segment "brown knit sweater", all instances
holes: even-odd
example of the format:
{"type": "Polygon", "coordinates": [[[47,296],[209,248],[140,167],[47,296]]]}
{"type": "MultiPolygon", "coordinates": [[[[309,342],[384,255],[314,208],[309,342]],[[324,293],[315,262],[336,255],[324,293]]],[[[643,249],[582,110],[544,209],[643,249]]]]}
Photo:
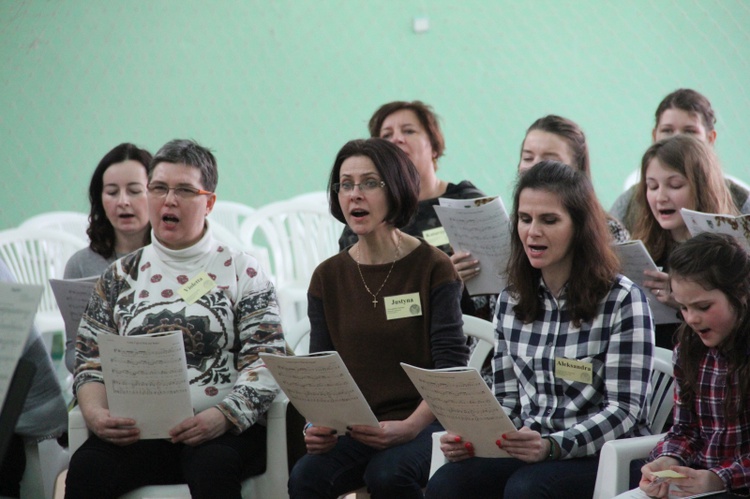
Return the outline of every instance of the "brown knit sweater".
{"type": "MultiPolygon", "coordinates": [[[[468,357],[460,310],[461,282],[448,257],[422,240],[420,246],[396,263],[390,276],[378,296],[379,303],[373,308],[371,295],[366,291],[354,260],[345,250],[323,262],[314,272],[308,292],[308,313],[311,323],[311,352],[334,350],[338,352],[379,420],[403,420],[413,412],[421,400],[399,363],[404,362],[424,368],[439,368],[465,365],[468,357]],[[385,297],[419,292],[422,316],[386,320],[385,297]]],[[[388,263],[380,265],[361,265],[362,274],[371,290],[378,290],[392,265],[388,263]]]]}

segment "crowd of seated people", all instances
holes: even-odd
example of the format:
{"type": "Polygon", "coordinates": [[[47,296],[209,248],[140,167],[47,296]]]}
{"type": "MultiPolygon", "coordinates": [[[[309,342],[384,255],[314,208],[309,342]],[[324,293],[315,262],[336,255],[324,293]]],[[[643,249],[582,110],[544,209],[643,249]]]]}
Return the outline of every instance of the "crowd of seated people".
{"type": "MultiPolygon", "coordinates": [[[[369,120],[369,139],[350,140],[339,150],[327,181],[331,216],[346,224],[338,253],[318,265],[307,289],[311,352],[337,351],[379,421],[379,426],[351,425],[344,434],[308,422],[302,429],[306,454],[291,465],[287,493],[294,498],[335,498],[365,486],[373,498],[449,497],[578,498],[593,495],[600,450],[606,441],[648,434],[648,394],[655,346],[673,349],[677,390],[673,427],[643,466],[640,487],[652,498],[720,490],[745,491],[750,483],[750,442],[746,414],[747,334],[750,293],[747,250],[727,236],[690,236],[679,209],[728,214],[750,213],[749,192],[725,178],[713,146],[717,138],[714,112],[708,99],[694,90],[680,89],[666,96],[657,108],[652,145],[643,153],[638,180],[606,213],[595,195],[586,134],[573,120],[552,114],[536,119],[523,135],[511,214],[511,256],[504,266],[508,286],[491,295],[469,296],[464,284],[483,271],[471,252],[453,251],[434,209],[440,198],[471,199],[486,195],[467,179],[454,184],[438,177],[438,162],[446,147],[436,111],[421,101],[394,101],[380,106],[369,120]],[[432,370],[466,365],[469,351],[462,327],[462,313],[496,322],[495,351],[486,368],[495,397],[516,427],[496,442],[511,458],[476,458],[472,441],[448,431],[439,441],[447,462],[430,478],[431,434],[444,429],[400,366],[400,361],[432,370]],[[640,238],[660,270],[647,272],[642,288],[623,275],[612,244],[640,238]],[[411,295],[420,304],[408,315],[393,316],[386,305],[389,297],[411,295]],[[655,325],[647,299],[656,300],[675,309],[675,323],[655,325]],[[572,363],[590,374],[584,379],[570,376],[560,365],[572,363]],[[683,479],[657,480],[658,471],[682,472],[683,479]],[[717,430],[726,421],[732,435],[717,430]]],[[[72,256],[65,269],[65,278],[99,276],[78,328],[70,332],[64,361],[74,376],[73,392],[91,436],[70,458],[65,497],[114,498],[147,484],[187,483],[193,497],[241,497],[241,480],[265,470],[266,433],[264,415],[280,389],[259,355],[263,352],[287,355],[274,285],[253,256],[217,241],[206,218],[217,200],[218,166],[211,150],[191,140],[172,140],[154,154],[125,142],[107,152],[94,171],[89,187],[89,246],[72,256]],[[99,347],[101,335],[139,336],[169,329],[183,331],[194,415],[172,427],[169,439],[143,439],[137,421],[110,415],[99,347]],[[213,285],[189,302],[177,290],[206,276],[213,285]]],[[[49,405],[49,422],[56,421],[59,410],[49,405]]],[[[47,433],[54,438],[62,432],[59,423],[47,433]]],[[[3,493],[18,496],[13,483],[3,493]]]]}

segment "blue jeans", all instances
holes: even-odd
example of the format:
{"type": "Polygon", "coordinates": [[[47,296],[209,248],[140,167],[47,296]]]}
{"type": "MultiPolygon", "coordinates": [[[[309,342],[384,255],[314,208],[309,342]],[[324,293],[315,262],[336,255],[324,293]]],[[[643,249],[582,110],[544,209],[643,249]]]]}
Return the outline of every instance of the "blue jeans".
{"type": "Polygon", "coordinates": [[[579,499],[593,496],[599,457],[595,456],[557,461],[547,461],[531,464],[512,458],[472,458],[458,462],[445,464],[431,478],[425,492],[425,499],[453,499],[461,497],[480,499],[488,498],[523,499],[579,499]]]}
{"type": "Polygon", "coordinates": [[[327,453],[317,455],[307,454],[295,464],[289,478],[289,494],[291,499],[334,498],[366,485],[372,498],[422,498],[422,489],[428,480],[432,444],[431,437],[432,433],[443,429],[439,423],[435,422],[424,429],[410,442],[380,451],[359,442],[347,436],[341,436],[333,449],[327,453]]]}

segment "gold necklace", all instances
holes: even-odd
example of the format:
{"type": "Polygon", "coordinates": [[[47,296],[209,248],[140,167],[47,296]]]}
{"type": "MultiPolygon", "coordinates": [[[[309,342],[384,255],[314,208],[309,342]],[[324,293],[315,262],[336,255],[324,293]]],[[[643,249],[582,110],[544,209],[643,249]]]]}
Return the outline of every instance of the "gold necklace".
{"type": "Polygon", "coordinates": [[[360,262],[360,243],[357,244],[357,255],[355,260],[357,264],[358,271],[364,286],[367,291],[373,298],[372,302],[373,304],[373,308],[376,308],[378,301],[377,296],[383,288],[387,281],[393,269],[398,258],[400,253],[401,237],[401,233],[402,232],[398,231],[398,241],[396,248],[394,259],[387,275],[385,279],[376,293],[373,293],[368,286],[361,271],[360,262]]]}

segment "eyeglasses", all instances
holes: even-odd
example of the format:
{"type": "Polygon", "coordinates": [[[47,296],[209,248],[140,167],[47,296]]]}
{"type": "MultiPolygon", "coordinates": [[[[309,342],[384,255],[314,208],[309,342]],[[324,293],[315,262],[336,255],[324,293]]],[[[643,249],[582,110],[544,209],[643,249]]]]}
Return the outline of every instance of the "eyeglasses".
{"type": "Polygon", "coordinates": [[[342,193],[340,192],[348,193],[353,191],[355,187],[359,187],[360,191],[364,193],[372,191],[376,189],[385,187],[385,182],[373,179],[369,179],[359,183],[347,182],[335,183],[332,185],[333,189],[336,193],[342,193]]]}
{"type": "Polygon", "coordinates": [[[181,199],[192,199],[199,195],[209,195],[214,193],[204,190],[186,186],[174,187],[169,187],[164,184],[149,184],[147,187],[149,194],[155,197],[162,198],[166,197],[170,190],[174,192],[175,196],[181,199]]]}

